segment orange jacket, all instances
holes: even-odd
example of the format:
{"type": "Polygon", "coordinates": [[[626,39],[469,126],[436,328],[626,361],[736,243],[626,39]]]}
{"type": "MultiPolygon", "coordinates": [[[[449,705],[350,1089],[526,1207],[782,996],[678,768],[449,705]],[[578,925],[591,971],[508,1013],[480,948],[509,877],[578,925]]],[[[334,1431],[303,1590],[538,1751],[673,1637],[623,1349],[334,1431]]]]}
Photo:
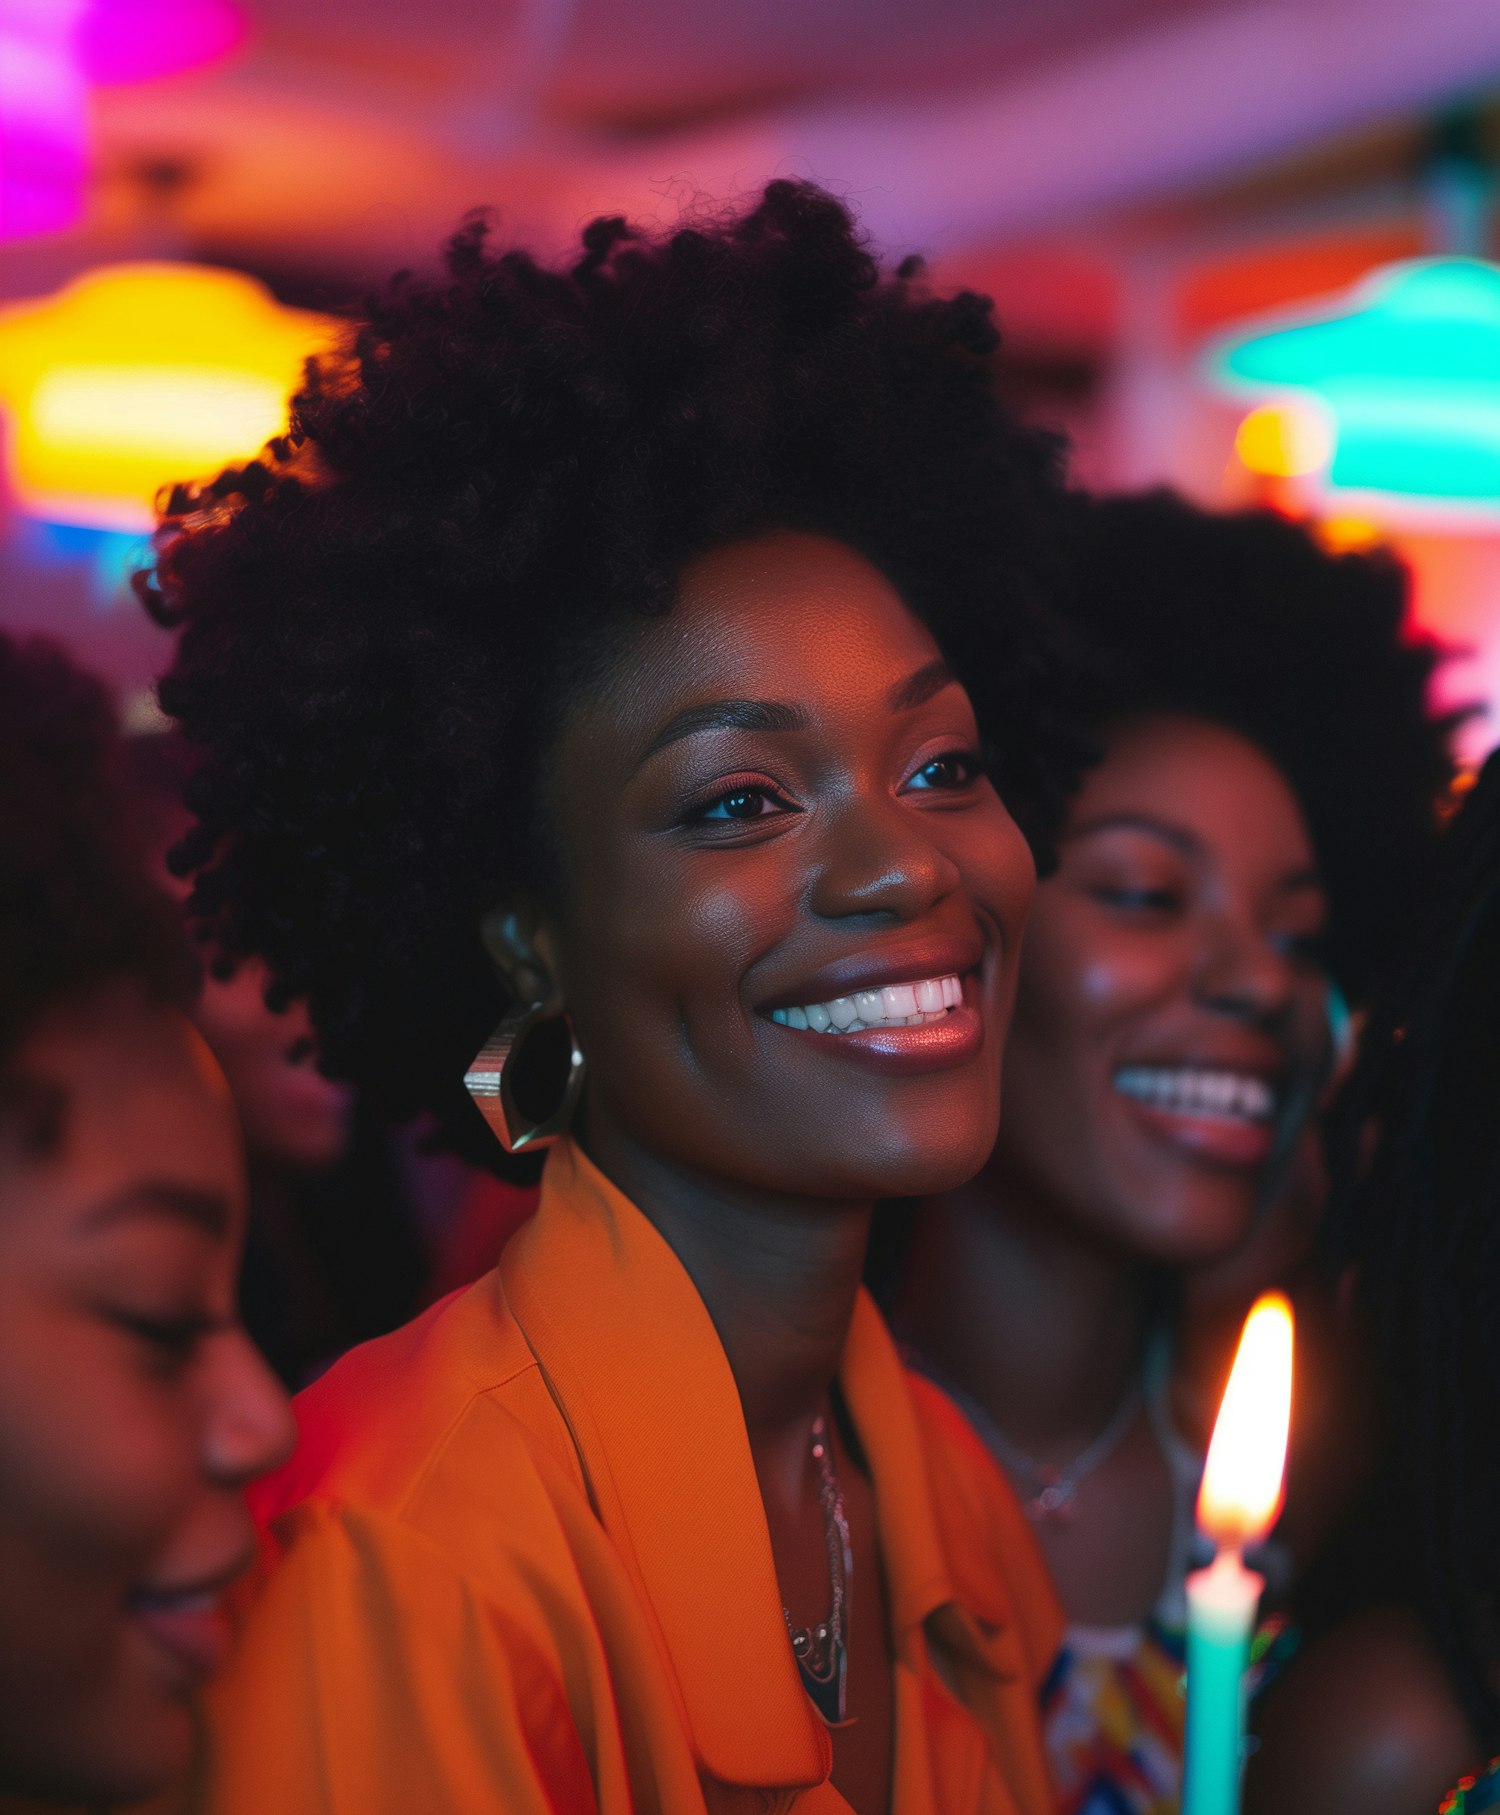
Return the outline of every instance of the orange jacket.
{"type": "MultiPolygon", "coordinates": [[[[488,1276],[391,1336],[357,1349],[298,1399],[301,1448],[265,1499],[278,1559],[250,1611],[234,1663],[213,1695],[199,1807],[220,1815],[528,1815],[534,1811],[833,1815],[849,1806],[828,1780],[831,1744],[796,1674],[737,1389],[707,1313],[682,1266],[649,1221],[573,1146],[549,1155],[539,1209],[488,1276]]],[[[892,1622],[896,1702],[895,1815],[1045,1815],[1050,1808],[1035,1693],[1060,1639],[1061,1619],[1027,1525],[1008,1487],[950,1402],[903,1368],[876,1309],[862,1294],[842,1361],[841,1385],[871,1472],[892,1622]]]]}

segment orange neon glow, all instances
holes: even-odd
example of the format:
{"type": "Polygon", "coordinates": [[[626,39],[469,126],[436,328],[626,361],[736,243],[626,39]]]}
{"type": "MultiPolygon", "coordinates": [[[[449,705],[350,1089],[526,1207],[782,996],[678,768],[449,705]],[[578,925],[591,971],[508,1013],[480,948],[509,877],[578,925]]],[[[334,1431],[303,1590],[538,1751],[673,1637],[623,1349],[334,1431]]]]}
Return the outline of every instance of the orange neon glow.
{"type": "Polygon", "coordinates": [[[1251,472],[1274,478],[1300,477],[1320,471],[1329,463],[1333,452],[1333,434],[1321,413],[1297,401],[1264,405],[1251,410],[1240,424],[1235,437],[1235,450],[1244,466],[1251,472]]]}
{"type": "Polygon", "coordinates": [[[173,481],[206,477],[233,461],[250,458],[287,424],[287,403],[307,355],[328,344],[335,326],[327,317],[282,307],[258,282],[236,271],[183,264],[144,263],[99,268],[84,274],[50,299],[0,309],[0,404],[9,416],[8,477],[24,510],[52,521],[135,531],[150,528],[155,493],[173,481]]]}
{"type": "Polygon", "coordinates": [[[1335,554],[1367,551],[1383,543],[1387,539],[1379,525],[1366,518],[1340,515],[1323,518],[1313,525],[1314,532],[1320,544],[1329,552],[1335,554]]]}
{"type": "Polygon", "coordinates": [[[1256,1302],[1247,1319],[1213,1433],[1198,1502],[1198,1523],[1222,1547],[1237,1549],[1268,1534],[1282,1506],[1292,1392],[1294,1327],[1290,1304],[1281,1293],[1267,1293],[1256,1302]]]}

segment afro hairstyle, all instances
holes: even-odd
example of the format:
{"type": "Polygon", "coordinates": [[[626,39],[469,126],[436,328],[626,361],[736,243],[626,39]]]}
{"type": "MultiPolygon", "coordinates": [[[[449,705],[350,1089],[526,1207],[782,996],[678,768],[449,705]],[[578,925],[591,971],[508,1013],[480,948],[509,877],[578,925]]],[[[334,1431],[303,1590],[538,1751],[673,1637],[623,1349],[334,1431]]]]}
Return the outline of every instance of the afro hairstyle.
{"type": "Polygon", "coordinates": [[[750,207],[654,234],[605,218],[583,231],[581,257],[564,269],[492,245],[481,215],[450,242],[442,281],[397,277],[333,356],[312,363],[293,405],[291,431],[253,463],[168,499],[153,571],[137,581],[149,611],[181,635],[159,699],[203,756],[187,796],[198,822],[176,856],[223,951],[264,955],[282,993],[308,997],[329,1071],[355,1080],[386,1115],[432,1111],[448,1143],[497,1168],[504,1164],[460,1088],[464,1070],[506,1004],[481,944],[480,917],[514,890],[554,888],[557,868],[540,807],[542,768],[569,704],[598,674],[622,621],[669,610],[678,574],[699,551],[775,527],[827,533],[858,549],[890,578],[971,689],[1003,797],[1035,835],[1071,786],[1075,739],[1057,702],[1048,609],[1058,563],[1062,451],[1055,437],[1022,426],[997,399],[992,363],[998,339],[987,298],[928,294],[915,259],[883,275],[841,203],[812,185],[778,180],[750,207]]]}
{"type": "Polygon", "coordinates": [[[1355,999],[1365,999],[1410,927],[1434,861],[1440,803],[1453,781],[1452,735],[1463,714],[1439,714],[1429,706],[1429,685],[1442,653],[1410,632],[1407,573],[1389,553],[1327,553],[1307,528],[1264,509],[1216,515],[1164,490],[1134,496],[1075,500],[1078,560],[1068,618],[1087,652],[1083,713],[1093,728],[1155,711],[1200,717],[1236,730],[1267,754],[1285,776],[1304,809],[1331,905],[1327,955],[1332,973],[1355,999]]]}
{"type": "Polygon", "coordinates": [[[177,913],[165,894],[151,885],[132,828],[119,734],[109,697],[99,683],[75,667],[57,646],[40,639],[20,642],[0,633],[0,1072],[10,1065],[34,1023],[52,1007],[116,978],[130,977],[143,985],[152,998],[184,1005],[192,1000],[198,976],[177,913]]]}

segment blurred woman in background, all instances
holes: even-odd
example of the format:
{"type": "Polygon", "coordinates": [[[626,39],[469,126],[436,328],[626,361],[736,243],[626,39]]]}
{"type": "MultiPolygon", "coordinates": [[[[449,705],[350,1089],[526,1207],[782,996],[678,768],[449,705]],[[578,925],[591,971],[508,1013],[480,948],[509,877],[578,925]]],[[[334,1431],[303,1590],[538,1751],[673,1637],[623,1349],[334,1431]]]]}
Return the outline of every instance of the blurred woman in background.
{"type": "Polygon", "coordinates": [[[1500,1737],[1500,1333],[1500,765],[1493,757],[1446,835],[1430,916],[1417,952],[1372,1017],[1363,1061],[1350,1089],[1348,1152],[1335,1198],[1334,1253],[1351,1271],[1354,1302],[1377,1365],[1388,1428],[1386,1453],[1349,1542],[1330,1552],[1312,1639],[1267,1700],[1259,1722],[1261,1744],[1247,1778],[1247,1809],[1258,1815],[1431,1815],[1456,1779],[1468,1779],[1442,1807],[1468,1815],[1500,1804],[1500,1737]]]}
{"type": "Polygon", "coordinates": [[[237,1322],[235,1284],[247,1210],[243,1149],[224,1078],[186,1017],[197,975],[170,902],[145,880],[131,836],[119,741],[104,693],[49,646],[0,640],[0,1795],[102,1804],[130,1801],[161,1788],[189,1757],[195,1694],[222,1657],[228,1632],[220,1600],[253,1554],[244,1487],[287,1455],[293,1433],[285,1398],[237,1322]]]}
{"type": "Polygon", "coordinates": [[[595,221],[568,270],[460,234],[441,283],[399,282],[296,398],[293,436],[177,502],[163,534],[152,605],[182,636],[160,698],[205,757],[193,784],[195,905],[230,954],[261,953],[286,995],[306,995],[328,1064],[397,1116],[425,1108],[475,1152],[551,1146],[536,1213],[477,1285],[340,1362],[298,1400],[302,1450],[269,1502],[278,1556],[215,1708],[207,1805],[252,1815],[782,1809],[1041,1815],[1050,1805],[1034,1699],[1059,1637],[1052,1595],[1014,1496],[954,1409],[901,1364],[859,1281],[875,1199],[952,1188],[987,1158],[998,1125],[1000,1060],[1035,865],[1010,809],[1040,818],[1065,785],[1074,746],[1052,707],[1046,609],[1060,501],[1055,444],[1012,420],[995,398],[988,304],[927,294],[913,265],[882,276],[838,202],[811,186],[778,181],[751,208],[654,236],[595,221]]]}
{"type": "MultiPolygon", "coordinates": [[[[190,1013],[228,1079],[245,1140],[250,1182],[250,1215],[240,1288],[242,1316],[253,1338],[288,1387],[301,1387],[353,1344],[397,1327],[419,1307],[432,1270],[428,1235],[412,1186],[421,1183],[419,1161],[408,1169],[395,1133],[357,1105],[351,1086],[323,1075],[305,1001],[267,1001],[272,982],[263,961],[251,955],[230,963],[214,948],[210,928],[202,932],[203,979],[190,1013]]],[[[142,820],[147,862],[163,886],[184,905],[188,887],[171,872],[168,854],[193,824],[185,800],[194,766],[190,749],[170,731],[130,737],[127,744],[133,798],[142,820]]]]}
{"type": "MultiPolygon", "coordinates": [[[[1183,1595],[1202,1452],[1242,1316],[1261,1286],[1294,1283],[1304,1269],[1322,1202],[1319,1152],[1300,1134],[1332,1066],[1331,991],[1361,997],[1405,927],[1435,839],[1434,800],[1449,776],[1445,725],[1425,707],[1433,651],[1405,641],[1405,577],[1388,560],[1324,554],[1305,530],[1268,514],[1214,517],[1166,494],[1079,504],[1081,569],[1071,618],[1093,666],[1089,713],[1103,751],[1067,807],[1056,871],[1041,884],[1024,951],[999,1140],[989,1167],[964,1189],[918,1207],[895,1292],[897,1328],[969,1413],[1026,1503],[1070,1619],[1069,1643],[1048,1691],[1048,1743],[1066,1811],[1175,1809],[1181,1768],[1183,1595]]],[[[1291,1526],[1313,1547],[1338,1490],[1324,1463],[1329,1357],[1316,1318],[1304,1318],[1291,1526]]]]}

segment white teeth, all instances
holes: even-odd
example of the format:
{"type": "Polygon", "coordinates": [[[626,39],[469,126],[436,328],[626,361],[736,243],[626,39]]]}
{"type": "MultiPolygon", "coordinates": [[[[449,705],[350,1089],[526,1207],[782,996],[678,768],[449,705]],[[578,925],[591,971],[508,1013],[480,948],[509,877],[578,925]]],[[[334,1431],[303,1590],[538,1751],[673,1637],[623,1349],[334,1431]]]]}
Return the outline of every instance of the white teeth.
{"type": "Polygon", "coordinates": [[[887,986],[828,1001],[771,1010],[771,1019],[780,1025],[822,1033],[856,1032],[870,1026],[920,1026],[942,1019],[950,1009],[963,1003],[962,986],[957,975],[950,974],[909,984],[887,986]]]}
{"type": "Polygon", "coordinates": [[[891,1020],[906,1020],[917,1012],[916,990],[912,985],[886,986],[880,991],[884,1017],[891,1020]]]}
{"type": "Polygon", "coordinates": [[[1205,1115],[1255,1122],[1270,1122],[1275,1112],[1275,1093],[1263,1079],[1252,1074],[1190,1066],[1172,1067],[1127,1066],[1114,1073],[1114,1087],[1129,1098],[1180,1114],[1205,1115]]]}

